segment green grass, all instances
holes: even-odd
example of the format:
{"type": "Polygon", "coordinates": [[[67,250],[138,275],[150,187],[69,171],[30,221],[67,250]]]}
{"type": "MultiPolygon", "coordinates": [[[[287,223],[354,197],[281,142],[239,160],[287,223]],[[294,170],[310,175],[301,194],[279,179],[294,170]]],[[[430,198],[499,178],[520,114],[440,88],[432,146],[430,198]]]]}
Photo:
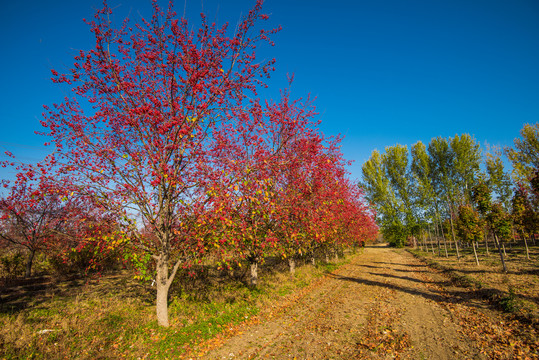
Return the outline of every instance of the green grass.
{"type": "Polygon", "coordinates": [[[336,263],[330,262],[326,263],[324,263],[318,264],[318,268],[323,272],[319,274],[321,275],[325,273],[330,273],[334,271],[339,267],[336,263]]]}

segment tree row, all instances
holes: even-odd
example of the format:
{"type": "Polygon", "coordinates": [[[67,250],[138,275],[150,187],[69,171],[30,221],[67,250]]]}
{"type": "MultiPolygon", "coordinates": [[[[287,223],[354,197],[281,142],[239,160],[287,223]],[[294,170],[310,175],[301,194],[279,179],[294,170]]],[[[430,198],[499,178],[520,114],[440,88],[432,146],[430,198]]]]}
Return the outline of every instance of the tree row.
{"type": "Polygon", "coordinates": [[[455,247],[458,258],[461,246],[472,246],[477,259],[476,248],[483,240],[488,251],[488,236],[492,238],[500,254],[503,269],[507,271],[504,259],[504,243],[517,239],[523,242],[528,257],[528,242],[530,238],[535,242],[539,224],[539,124],[527,125],[522,128],[520,138],[515,139],[514,147],[505,149],[493,148],[483,150],[475,139],[467,134],[448,138],[434,137],[427,146],[421,142],[414,144],[409,151],[407,146],[398,145],[386,147],[384,154],[375,150],[362,167],[363,179],[361,185],[368,199],[377,210],[377,221],[385,238],[395,246],[402,246],[408,241],[426,246],[426,240],[437,243],[438,251],[447,254],[447,246],[455,247]],[[504,154],[513,166],[512,174],[504,168],[504,154]]]}
{"type": "Polygon", "coordinates": [[[262,0],[232,30],[209,23],[203,15],[197,32],[184,18],[178,18],[171,5],[164,11],[154,2],[154,16],[133,27],[127,21],[117,28],[111,21],[112,10],[105,4],[88,24],[95,37],[95,48],[77,53],[73,68],[63,72],[53,71],[53,81],[68,87],[72,96],[44,110],[41,133],[54,150],[42,163],[31,165],[18,164],[15,158],[2,165],[17,168],[17,180],[5,185],[9,192],[0,203],[1,217],[0,237],[7,245],[25,247],[28,251],[27,274],[36,251],[59,249],[65,261],[72,252],[87,251],[92,261],[106,260],[109,254],[119,251],[138,268],[140,277],[155,280],[157,320],[160,325],[168,326],[168,291],[178,271],[209,260],[223,268],[246,260],[250,265],[252,285],[256,285],[258,265],[268,256],[287,257],[293,270],[295,257],[338,250],[374,238],[377,232],[374,217],[357,185],[348,180],[338,138],[326,138],[319,129],[312,100],[292,100],[289,90],[282,90],[279,101],[261,100],[258,94],[273,69],[274,60],[258,61],[254,50],[263,42],[272,44],[270,38],[278,29],[259,29],[256,25],[269,17],[261,13],[262,0]]]}

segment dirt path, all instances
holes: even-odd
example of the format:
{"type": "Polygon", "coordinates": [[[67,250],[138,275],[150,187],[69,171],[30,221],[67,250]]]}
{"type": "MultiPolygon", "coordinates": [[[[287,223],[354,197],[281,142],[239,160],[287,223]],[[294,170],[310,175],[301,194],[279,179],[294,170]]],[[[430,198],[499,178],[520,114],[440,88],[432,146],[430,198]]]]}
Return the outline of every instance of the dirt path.
{"type": "Polygon", "coordinates": [[[206,354],[205,359],[394,359],[448,359],[533,358],[525,344],[512,339],[503,325],[503,319],[490,314],[483,302],[466,297],[466,290],[451,291],[444,277],[420,262],[407,252],[381,247],[370,247],[338,270],[311,286],[284,310],[265,317],[260,323],[247,326],[240,333],[226,341],[223,346],[206,354]],[[507,340],[508,344],[499,343],[507,340]]]}

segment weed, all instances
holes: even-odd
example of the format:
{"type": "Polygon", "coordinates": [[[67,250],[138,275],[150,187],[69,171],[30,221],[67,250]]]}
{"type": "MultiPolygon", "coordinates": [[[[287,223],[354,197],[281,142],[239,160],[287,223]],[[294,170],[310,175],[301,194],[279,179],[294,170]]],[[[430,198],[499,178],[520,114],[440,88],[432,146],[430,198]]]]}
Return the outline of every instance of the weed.
{"type": "Polygon", "coordinates": [[[499,303],[503,311],[506,312],[512,313],[517,311],[518,310],[517,299],[516,295],[513,289],[511,288],[508,295],[504,297],[499,300],[499,303]]]}
{"type": "Polygon", "coordinates": [[[318,265],[318,268],[322,270],[325,273],[330,273],[334,271],[338,268],[338,265],[334,263],[330,262],[326,263],[323,263],[318,265]]]}

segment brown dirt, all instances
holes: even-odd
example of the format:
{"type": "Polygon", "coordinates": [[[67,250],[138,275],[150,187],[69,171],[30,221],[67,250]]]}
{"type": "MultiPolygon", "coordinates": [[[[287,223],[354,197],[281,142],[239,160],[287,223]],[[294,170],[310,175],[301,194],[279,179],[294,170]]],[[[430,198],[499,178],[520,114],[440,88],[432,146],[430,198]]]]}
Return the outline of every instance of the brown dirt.
{"type": "Polygon", "coordinates": [[[246,324],[220,346],[207,353],[203,359],[460,359],[538,359],[536,329],[490,309],[486,302],[473,296],[470,290],[455,287],[439,272],[428,267],[408,253],[384,247],[369,247],[361,254],[353,257],[349,263],[306,288],[286,304],[276,302],[260,317],[259,321],[246,324]]]}

